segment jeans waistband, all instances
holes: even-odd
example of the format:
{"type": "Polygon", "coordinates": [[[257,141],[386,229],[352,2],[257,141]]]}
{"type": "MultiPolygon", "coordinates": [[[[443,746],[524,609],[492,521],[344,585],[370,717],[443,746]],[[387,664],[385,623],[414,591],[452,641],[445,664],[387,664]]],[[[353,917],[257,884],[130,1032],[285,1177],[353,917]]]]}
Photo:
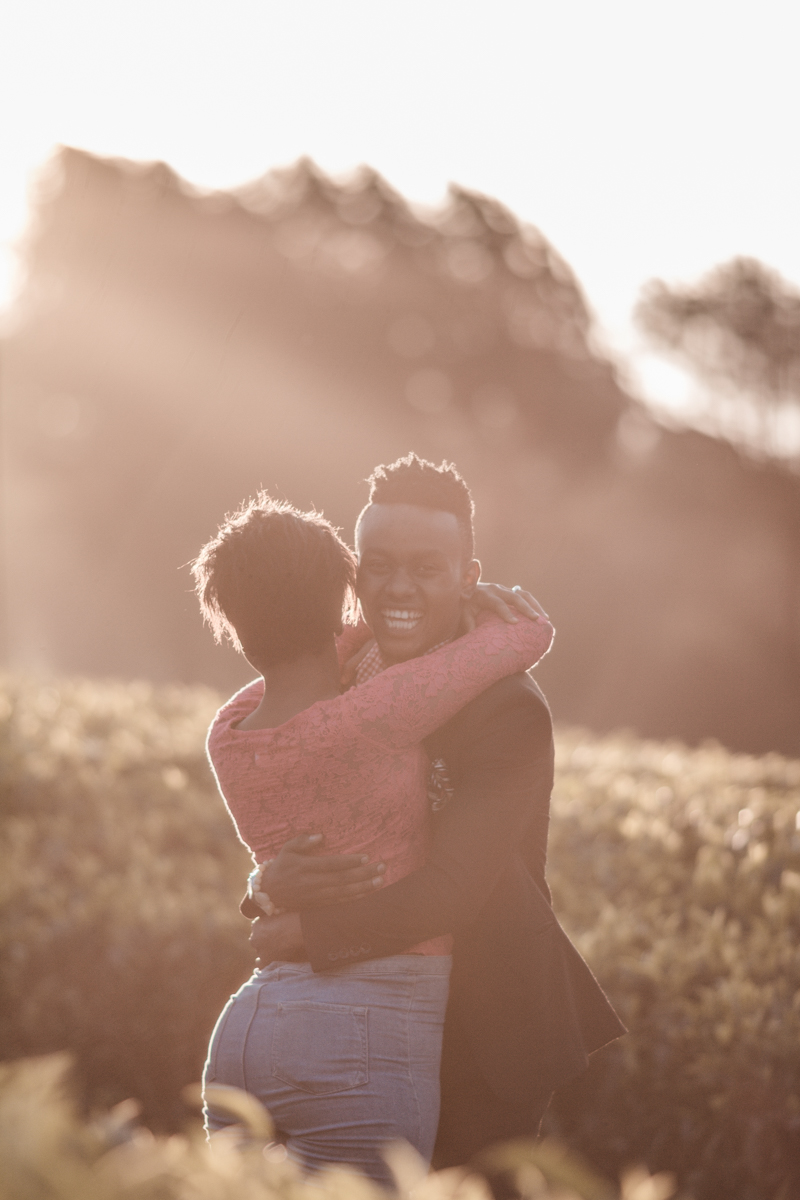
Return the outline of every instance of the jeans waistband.
{"type": "MultiPolygon", "coordinates": [[[[320,978],[343,975],[365,977],[408,975],[445,976],[449,975],[452,963],[452,957],[448,955],[413,955],[408,954],[392,956],[340,966],[322,973],[318,973],[320,978]]],[[[311,964],[285,961],[275,961],[255,972],[254,977],[263,980],[294,976],[314,976],[311,964]]]]}

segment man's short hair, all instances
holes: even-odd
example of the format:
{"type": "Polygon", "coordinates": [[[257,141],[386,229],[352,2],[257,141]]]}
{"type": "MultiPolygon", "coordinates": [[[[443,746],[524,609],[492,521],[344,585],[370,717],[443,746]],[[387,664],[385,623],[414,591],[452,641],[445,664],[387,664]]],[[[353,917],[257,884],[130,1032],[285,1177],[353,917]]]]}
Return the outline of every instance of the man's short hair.
{"type": "Polygon", "coordinates": [[[443,460],[439,467],[412,452],[388,465],[382,464],[377,466],[367,481],[370,485],[369,500],[358,519],[356,529],[370,504],[408,504],[451,513],[456,516],[463,539],[466,560],[474,559],[474,504],[469,487],[454,465],[443,460]]]}
{"type": "Polygon", "coordinates": [[[218,643],[225,637],[259,669],[321,651],[355,609],[356,559],[328,521],[316,511],[302,512],[287,503],[274,500],[264,491],[226,517],[215,536],[205,545],[191,567],[201,610],[218,643]]]}

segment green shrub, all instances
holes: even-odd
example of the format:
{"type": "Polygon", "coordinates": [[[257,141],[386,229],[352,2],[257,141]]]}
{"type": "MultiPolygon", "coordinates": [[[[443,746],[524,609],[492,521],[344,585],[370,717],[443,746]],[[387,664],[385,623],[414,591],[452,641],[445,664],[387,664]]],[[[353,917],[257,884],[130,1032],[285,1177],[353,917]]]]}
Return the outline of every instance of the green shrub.
{"type": "MultiPolygon", "coordinates": [[[[549,1127],[613,1178],[630,1162],[672,1172],[701,1200],[771,1200],[784,1184],[786,1200],[800,1191],[792,1172],[800,1160],[800,898],[800,764],[772,756],[759,759],[723,751],[563,732],[558,740],[549,873],[557,911],[632,1031],[629,1036],[597,1056],[588,1075],[561,1093],[547,1119],[549,1127]]],[[[209,1032],[225,998],[247,975],[252,961],[237,904],[249,863],[214,788],[203,754],[204,732],[219,698],[204,690],[62,681],[49,686],[12,679],[0,687],[0,874],[4,915],[0,936],[0,1056],[6,1059],[63,1048],[74,1050],[87,1102],[103,1106],[135,1095],[151,1127],[176,1129],[183,1118],[181,1088],[199,1077],[209,1032]]]]}
{"type": "Polygon", "coordinates": [[[800,761],[730,754],[715,744],[695,750],[623,737],[597,738],[566,732],[558,741],[550,856],[555,909],[608,991],[631,1033],[599,1056],[587,1076],[558,1097],[547,1123],[607,1172],[623,1162],[646,1162],[651,1170],[671,1169],[697,1197],[761,1200],[788,1186],[787,1196],[800,1195],[800,869],[800,761]]]}
{"type": "Polygon", "coordinates": [[[250,861],[221,803],[204,756],[204,735],[219,699],[208,690],[64,681],[48,686],[8,679],[0,692],[0,885],[4,915],[0,937],[2,1027],[0,1053],[3,1059],[56,1049],[74,1049],[89,1102],[112,1103],[132,1095],[143,1102],[147,1119],[157,1127],[172,1127],[181,1114],[180,1087],[198,1078],[211,1027],[226,998],[248,974],[253,959],[247,943],[248,927],[236,909],[250,861]]]}

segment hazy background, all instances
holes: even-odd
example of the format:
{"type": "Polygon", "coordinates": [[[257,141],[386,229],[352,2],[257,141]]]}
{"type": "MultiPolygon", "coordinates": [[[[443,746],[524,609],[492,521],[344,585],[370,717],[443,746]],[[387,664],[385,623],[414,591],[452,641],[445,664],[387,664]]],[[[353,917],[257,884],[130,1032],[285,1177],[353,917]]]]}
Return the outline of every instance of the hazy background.
{"type": "Polygon", "coordinates": [[[689,283],[732,256],[750,256],[799,281],[796,18],[786,4],[313,3],[5,4],[0,22],[0,234],[6,247],[2,365],[2,655],[13,669],[208,681],[227,688],[246,676],[200,627],[184,567],[226,508],[262,484],[300,504],[316,503],[348,530],[365,497],[364,478],[375,464],[409,450],[456,460],[477,494],[479,551],[487,576],[532,587],[556,620],[558,645],[540,673],[559,720],[696,740],[713,735],[736,749],[800,752],[800,489],[791,458],[798,445],[797,405],[777,403],[768,455],[756,440],[758,395],[722,402],[713,385],[655,353],[630,317],[641,288],[652,277],[689,283]]]}

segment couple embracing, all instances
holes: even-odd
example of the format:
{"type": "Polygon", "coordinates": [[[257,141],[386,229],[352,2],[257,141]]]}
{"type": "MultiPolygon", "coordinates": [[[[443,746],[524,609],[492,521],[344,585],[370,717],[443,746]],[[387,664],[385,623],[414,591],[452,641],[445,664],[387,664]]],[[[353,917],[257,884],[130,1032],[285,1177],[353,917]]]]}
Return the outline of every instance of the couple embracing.
{"type": "MultiPolygon", "coordinates": [[[[535,1134],[553,1089],[585,1069],[588,1055],[624,1031],[595,979],[556,921],[544,877],[553,756],[551,716],[542,693],[526,672],[549,650],[554,630],[528,593],[480,583],[470,490],[452,465],[435,466],[411,455],[372,473],[369,499],[356,524],[356,558],[323,518],[259,496],[228,519],[192,566],[201,606],[218,639],[228,636],[260,676],[220,709],[209,733],[208,751],[226,806],[259,868],[242,910],[255,919],[252,937],[263,964],[227,1003],[212,1035],[204,1081],[245,1088],[268,1108],[291,1156],[311,1172],[331,1162],[348,1163],[384,1185],[391,1181],[380,1150],[401,1137],[438,1166],[464,1164],[490,1143],[535,1134]]],[[[231,1119],[207,1104],[207,1127],[214,1131],[231,1119]]]]}

